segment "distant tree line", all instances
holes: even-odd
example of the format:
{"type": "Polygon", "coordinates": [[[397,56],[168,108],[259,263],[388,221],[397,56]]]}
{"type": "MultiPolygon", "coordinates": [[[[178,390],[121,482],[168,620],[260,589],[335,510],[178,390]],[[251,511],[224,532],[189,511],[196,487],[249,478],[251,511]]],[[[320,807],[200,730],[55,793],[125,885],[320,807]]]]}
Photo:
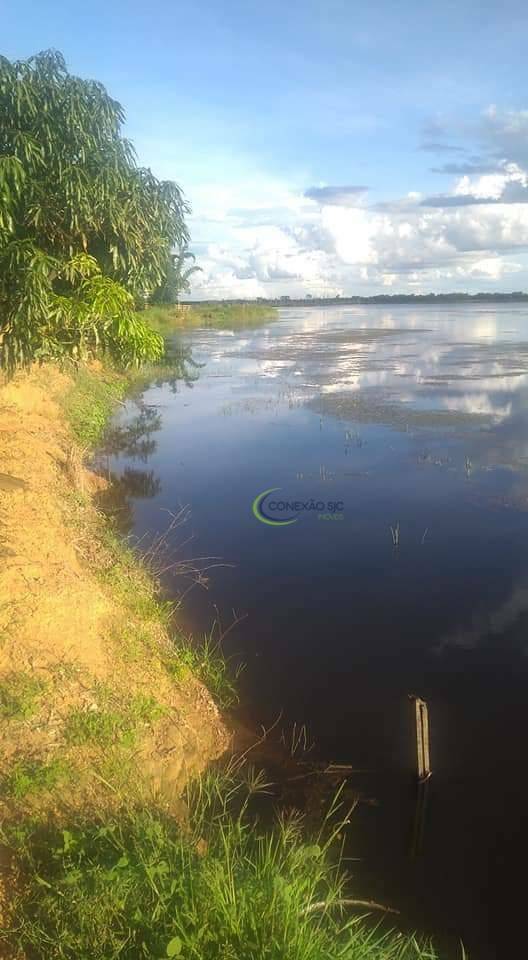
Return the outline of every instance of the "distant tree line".
{"type": "Polygon", "coordinates": [[[317,297],[309,295],[303,298],[295,298],[287,296],[282,296],[278,298],[269,298],[259,297],[251,300],[245,299],[227,299],[220,301],[199,301],[203,303],[221,302],[227,304],[260,303],[272,306],[309,306],[385,304],[389,305],[400,304],[411,304],[418,305],[427,303],[438,304],[446,303],[487,302],[495,303],[508,302],[528,302],[528,293],[517,291],[512,293],[492,292],[481,292],[474,294],[453,292],[437,294],[433,293],[423,294],[382,294],[370,296],[351,296],[317,297]]]}
{"type": "Polygon", "coordinates": [[[188,208],[177,184],[161,180],[137,164],[133,147],[121,132],[125,112],[100,83],[71,76],[60,53],[49,50],[24,61],[11,62],[0,56],[0,365],[9,372],[36,359],[68,357],[82,359],[104,351],[124,365],[158,359],[163,351],[163,339],[148,327],[136,309],[161,291],[175,299],[187,283],[190,271],[186,267],[188,234],[185,219],[188,208]]]}

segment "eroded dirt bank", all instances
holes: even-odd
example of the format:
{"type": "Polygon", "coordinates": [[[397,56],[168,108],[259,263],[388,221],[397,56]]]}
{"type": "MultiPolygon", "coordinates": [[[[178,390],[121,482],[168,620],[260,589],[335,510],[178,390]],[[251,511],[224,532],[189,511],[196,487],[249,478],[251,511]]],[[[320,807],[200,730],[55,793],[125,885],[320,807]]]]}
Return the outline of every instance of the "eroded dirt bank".
{"type": "Polygon", "coordinates": [[[83,467],[83,449],[74,436],[64,411],[64,399],[72,393],[72,377],[46,366],[0,386],[0,809],[3,818],[31,810],[42,814],[67,807],[90,808],[136,796],[153,795],[175,809],[184,782],[227,749],[228,735],[217,707],[207,689],[180,663],[171,636],[170,611],[158,595],[156,583],[117,536],[95,506],[94,498],[104,481],[83,467]]]}

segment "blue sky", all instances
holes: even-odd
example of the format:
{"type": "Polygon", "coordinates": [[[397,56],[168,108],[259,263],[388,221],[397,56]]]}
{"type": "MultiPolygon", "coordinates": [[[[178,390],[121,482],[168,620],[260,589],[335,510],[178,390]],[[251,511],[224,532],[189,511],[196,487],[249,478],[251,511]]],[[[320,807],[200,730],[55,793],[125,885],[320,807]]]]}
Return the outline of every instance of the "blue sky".
{"type": "Polygon", "coordinates": [[[161,177],[178,180],[193,206],[191,225],[194,247],[204,271],[196,276],[194,296],[260,295],[462,289],[528,289],[528,126],[528,6],[516,0],[426,4],[409,0],[358,4],[348,0],[295,0],[263,3],[207,0],[195,6],[170,2],[93,2],[82,7],[60,0],[2,0],[2,54],[17,59],[51,46],[62,50],[73,73],[100,79],[127,110],[126,134],[134,140],[141,161],[161,177]]]}

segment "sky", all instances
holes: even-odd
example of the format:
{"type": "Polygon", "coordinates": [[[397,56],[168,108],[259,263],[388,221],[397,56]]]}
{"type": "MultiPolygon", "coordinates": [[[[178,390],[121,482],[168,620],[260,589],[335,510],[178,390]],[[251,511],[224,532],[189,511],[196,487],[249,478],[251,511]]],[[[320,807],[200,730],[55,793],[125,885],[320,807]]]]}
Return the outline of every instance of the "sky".
{"type": "Polygon", "coordinates": [[[428,5],[421,0],[380,0],[360,3],[349,0],[208,0],[183,4],[175,0],[90,0],[89,4],[72,4],[70,0],[0,0],[0,54],[16,60],[51,47],[62,50],[71,72],[101,81],[126,110],[125,134],[134,141],[140,163],[181,186],[193,210],[189,220],[193,251],[202,270],[193,277],[192,298],[327,295],[528,289],[528,4],[522,0],[446,0],[428,5]]]}

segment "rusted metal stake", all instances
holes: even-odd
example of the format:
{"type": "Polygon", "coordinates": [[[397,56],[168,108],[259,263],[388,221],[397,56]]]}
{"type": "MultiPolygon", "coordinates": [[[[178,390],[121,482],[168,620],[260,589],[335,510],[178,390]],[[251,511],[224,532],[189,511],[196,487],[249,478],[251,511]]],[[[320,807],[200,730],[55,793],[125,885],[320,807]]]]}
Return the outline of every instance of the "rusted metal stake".
{"type": "Polygon", "coordinates": [[[413,697],[415,704],[416,726],[417,760],[417,766],[418,780],[422,781],[426,780],[431,776],[429,738],[429,731],[428,710],[426,702],[418,697],[413,697]]]}

